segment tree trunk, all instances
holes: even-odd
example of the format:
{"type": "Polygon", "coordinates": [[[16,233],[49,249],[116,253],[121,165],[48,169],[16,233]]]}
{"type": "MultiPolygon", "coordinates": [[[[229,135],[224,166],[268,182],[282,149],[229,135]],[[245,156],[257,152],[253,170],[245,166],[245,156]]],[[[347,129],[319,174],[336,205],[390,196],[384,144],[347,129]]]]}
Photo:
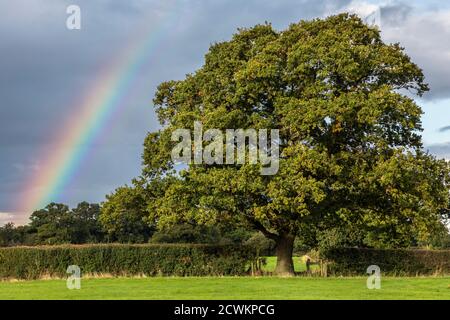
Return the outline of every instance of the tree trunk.
{"type": "Polygon", "coordinates": [[[275,275],[286,276],[294,276],[294,268],[292,256],[293,252],[293,247],[295,236],[288,234],[283,234],[278,237],[276,241],[276,248],[277,262],[275,270],[275,275]]]}

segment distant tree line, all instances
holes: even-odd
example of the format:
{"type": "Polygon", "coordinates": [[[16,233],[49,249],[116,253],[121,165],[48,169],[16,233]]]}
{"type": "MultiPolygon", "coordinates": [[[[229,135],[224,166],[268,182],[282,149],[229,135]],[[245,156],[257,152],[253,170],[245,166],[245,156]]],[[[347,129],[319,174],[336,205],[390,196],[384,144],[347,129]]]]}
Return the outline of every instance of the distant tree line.
{"type": "Polygon", "coordinates": [[[52,203],[43,208],[32,213],[29,224],[17,227],[12,223],[8,223],[0,229],[0,245],[4,246],[21,245],[53,244],[72,243],[76,244],[101,242],[104,240],[105,234],[99,221],[100,209],[100,205],[81,202],[76,208],[70,209],[67,205],[56,203],[52,203]]]}
{"type": "Polygon", "coordinates": [[[149,242],[160,243],[210,243],[229,244],[243,243],[254,237],[254,232],[240,228],[231,228],[224,225],[207,226],[190,223],[178,224],[164,230],[156,230],[153,224],[147,222],[145,211],[140,211],[139,203],[133,195],[133,189],[122,187],[116,194],[128,197],[131,203],[126,201],[122,198],[115,205],[110,201],[102,206],[94,203],[81,202],[74,208],[70,209],[67,205],[58,203],[51,203],[43,209],[35,211],[30,217],[30,223],[26,225],[16,226],[11,221],[0,228],[0,246],[76,244],[97,243],[145,243],[149,242]],[[124,205],[117,208],[118,203],[124,205]]]}

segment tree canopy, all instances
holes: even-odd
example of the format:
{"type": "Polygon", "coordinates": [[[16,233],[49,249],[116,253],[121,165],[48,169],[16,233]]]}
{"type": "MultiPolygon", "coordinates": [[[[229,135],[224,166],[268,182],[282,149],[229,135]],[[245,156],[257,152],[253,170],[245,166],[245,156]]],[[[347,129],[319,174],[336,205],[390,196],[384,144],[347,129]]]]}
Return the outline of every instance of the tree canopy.
{"type": "Polygon", "coordinates": [[[184,79],[164,82],[159,85],[154,100],[157,115],[163,128],[148,135],[144,143],[143,164],[143,178],[148,181],[156,179],[170,179],[160,195],[147,203],[148,218],[161,226],[182,221],[194,221],[204,224],[228,223],[248,225],[277,243],[277,274],[293,274],[292,250],[295,237],[315,237],[322,232],[338,226],[347,226],[366,231],[372,241],[401,247],[412,234],[425,238],[438,226],[443,215],[448,214],[448,164],[443,160],[437,160],[422,150],[421,135],[421,109],[412,98],[412,94],[421,95],[428,90],[422,71],[406,54],[400,44],[384,44],[377,28],[367,26],[355,15],[341,14],[326,18],[292,24],[284,31],[275,31],[269,23],[238,31],[231,40],[213,44],[207,52],[203,66],[184,79]],[[193,129],[194,121],[200,121],[205,129],[278,129],[280,157],[278,174],[265,176],[260,174],[259,164],[221,165],[191,164],[180,171],[170,157],[174,143],[171,139],[172,131],[181,128],[193,129]]]}

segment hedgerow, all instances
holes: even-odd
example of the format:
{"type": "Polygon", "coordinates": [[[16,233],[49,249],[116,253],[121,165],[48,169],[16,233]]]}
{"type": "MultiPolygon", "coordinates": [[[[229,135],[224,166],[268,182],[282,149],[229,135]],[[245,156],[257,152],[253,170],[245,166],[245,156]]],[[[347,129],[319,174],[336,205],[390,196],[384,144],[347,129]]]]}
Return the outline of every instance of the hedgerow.
{"type": "Polygon", "coordinates": [[[103,245],[73,245],[0,248],[0,278],[29,279],[36,279],[44,277],[67,277],[67,266],[76,265],[80,267],[82,274],[109,274],[115,276],[130,276],[135,275],[156,276],[160,275],[169,276],[206,276],[239,275],[245,274],[249,266],[255,258],[254,251],[247,247],[239,246],[223,246],[180,244],[150,244],[142,245],[107,244],[103,245]]]}
{"type": "Polygon", "coordinates": [[[328,274],[335,275],[361,275],[366,274],[367,268],[371,265],[376,265],[380,267],[382,274],[389,275],[409,276],[424,275],[446,275],[450,274],[450,250],[431,250],[409,249],[372,249],[350,248],[334,248],[322,253],[322,257],[327,260],[328,274]]]}

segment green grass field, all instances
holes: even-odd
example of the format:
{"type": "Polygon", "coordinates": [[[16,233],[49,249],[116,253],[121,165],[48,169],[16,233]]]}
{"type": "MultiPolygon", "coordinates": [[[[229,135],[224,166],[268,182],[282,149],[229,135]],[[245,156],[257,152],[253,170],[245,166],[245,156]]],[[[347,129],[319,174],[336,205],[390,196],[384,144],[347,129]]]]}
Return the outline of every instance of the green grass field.
{"type": "Polygon", "coordinates": [[[159,277],[155,278],[102,278],[82,279],[80,290],[67,290],[65,280],[45,280],[10,282],[0,282],[0,299],[367,299],[450,299],[450,278],[435,277],[417,278],[382,278],[381,289],[368,290],[366,286],[366,278],[328,278],[306,277],[285,278],[271,277],[210,277],[200,278],[159,277]]]}
{"type": "MultiPolygon", "coordinates": [[[[365,277],[322,278],[318,277],[303,277],[283,278],[267,276],[265,277],[184,277],[126,278],[93,278],[81,279],[81,290],[71,290],[67,289],[65,280],[6,281],[0,282],[0,299],[162,299],[199,299],[203,300],[214,299],[363,299],[450,299],[450,277],[426,277],[406,278],[382,277],[380,290],[367,290],[365,277]]],[[[263,270],[269,272],[275,270],[276,257],[267,257],[267,263],[263,270]]],[[[299,257],[294,258],[295,271],[300,272],[306,269],[299,257]]],[[[312,269],[319,267],[312,264],[312,269]]]]}

